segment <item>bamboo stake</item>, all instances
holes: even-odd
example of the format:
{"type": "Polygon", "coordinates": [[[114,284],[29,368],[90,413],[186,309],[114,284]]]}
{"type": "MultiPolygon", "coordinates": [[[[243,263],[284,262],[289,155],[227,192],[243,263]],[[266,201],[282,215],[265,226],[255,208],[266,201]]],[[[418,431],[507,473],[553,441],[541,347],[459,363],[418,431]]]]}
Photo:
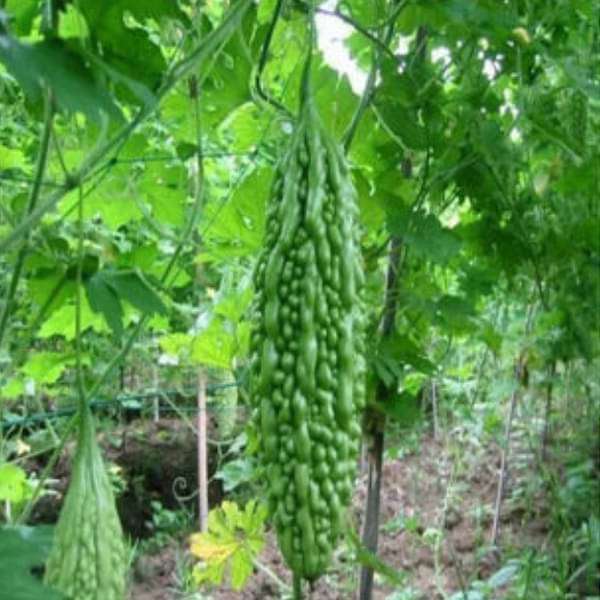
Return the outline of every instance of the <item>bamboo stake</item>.
{"type": "Polygon", "coordinates": [[[203,368],[198,371],[198,378],[197,382],[198,386],[197,401],[198,410],[197,417],[198,443],[197,451],[198,463],[198,482],[199,492],[198,496],[199,508],[199,523],[201,532],[206,532],[208,528],[208,471],[207,448],[207,424],[206,401],[206,380],[203,368]]]}

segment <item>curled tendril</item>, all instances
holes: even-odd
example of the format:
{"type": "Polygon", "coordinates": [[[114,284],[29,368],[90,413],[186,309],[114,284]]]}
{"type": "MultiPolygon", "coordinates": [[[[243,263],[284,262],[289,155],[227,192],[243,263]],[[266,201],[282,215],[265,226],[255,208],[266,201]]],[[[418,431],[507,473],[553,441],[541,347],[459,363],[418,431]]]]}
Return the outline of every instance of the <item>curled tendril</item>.
{"type": "Polygon", "coordinates": [[[173,480],[172,487],[172,492],[175,499],[182,509],[186,509],[186,503],[188,502],[197,496],[199,492],[196,488],[190,495],[181,495],[178,490],[184,491],[188,489],[188,483],[186,478],[182,476],[178,476],[173,480]]]}

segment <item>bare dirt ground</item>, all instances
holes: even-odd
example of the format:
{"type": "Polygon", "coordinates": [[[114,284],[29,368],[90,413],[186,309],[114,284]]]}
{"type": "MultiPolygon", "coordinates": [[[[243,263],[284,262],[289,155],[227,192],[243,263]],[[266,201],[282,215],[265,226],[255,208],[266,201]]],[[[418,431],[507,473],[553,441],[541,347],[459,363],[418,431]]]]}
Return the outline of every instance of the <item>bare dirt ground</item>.
{"type": "MultiPolygon", "coordinates": [[[[476,443],[456,441],[449,432],[443,441],[437,441],[429,434],[424,434],[415,451],[400,458],[387,458],[385,462],[381,503],[379,555],[384,562],[406,575],[406,586],[417,592],[422,600],[437,600],[447,594],[465,589],[472,580],[485,579],[500,566],[499,556],[488,548],[497,482],[500,451],[495,445],[484,447],[476,443]]],[[[145,556],[137,567],[131,594],[131,600],[209,599],[213,600],[286,598],[285,593],[273,578],[261,570],[256,570],[242,591],[236,592],[225,586],[203,589],[197,594],[182,592],[177,567],[185,553],[185,540],[179,545],[173,544],[153,556],[145,556]]],[[[529,499],[528,506],[507,501],[503,507],[500,534],[500,548],[505,549],[531,545],[541,546],[547,537],[543,498],[529,499]]],[[[311,600],[349,600],[355,597],[358,578],[347,549],[342,548],[337,556],[331,572],[321,578],[310,594],[311,600]]],[[[289,573],[282,561],[273,535],[269,534],[267,543],[258,561],[285,583],[290,584],[289,573]]],[[[363,474],[358,483],[353,503],[353,509],[357,520],[365,503],[366,478],[363,474]]],[[[376,576],[374,600],[384,600],[394,591],[382,578],[376,576]]],[[[518,475],[515,471],[506,491],[509,497],[518,475]]]]}

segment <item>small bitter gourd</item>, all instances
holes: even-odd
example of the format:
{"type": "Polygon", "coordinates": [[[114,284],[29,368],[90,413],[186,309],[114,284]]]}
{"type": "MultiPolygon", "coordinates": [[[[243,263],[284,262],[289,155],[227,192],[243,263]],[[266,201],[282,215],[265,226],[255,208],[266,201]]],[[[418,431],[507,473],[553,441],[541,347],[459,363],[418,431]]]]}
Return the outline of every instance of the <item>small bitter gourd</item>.
{"type": "Polygon", "coordinates": [[[53,546],[46,565],[45,580],[47,584],[63,592],[69,600],[125,600],[127,555],[121,526],[117,512],[112,490],[95,436],[93,416],[87,408],[80,414],[79,435],[70,484],[55,532],[53,546]]]}
{"type": "Polygon", "coordinates": [[[277,168],[268,207],[264,247],[254,275],[255,295],[251,341],[251,392],[260,447],[259,455],[267,480],[269,503],[282,553],[288,565],[299,577],[313,581],[326,570],[344,522],[344,510],[350,500],[360,434],[359,415],[364,403],[364,341],[361,291],[364,277],[360,258],[356,196],[341,147],[332,138],[323,125],[311,94],[304,92],[299,116],[286,153],[277,168]]]}

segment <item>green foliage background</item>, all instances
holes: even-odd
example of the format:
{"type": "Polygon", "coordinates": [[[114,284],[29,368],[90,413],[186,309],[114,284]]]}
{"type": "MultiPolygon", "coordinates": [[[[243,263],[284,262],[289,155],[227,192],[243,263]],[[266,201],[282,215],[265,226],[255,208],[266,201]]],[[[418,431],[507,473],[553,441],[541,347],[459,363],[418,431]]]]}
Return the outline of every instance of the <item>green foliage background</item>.
{"type": "MultiPolygon", "coordinates": [[[[245,364],[248,341],[247,309],[252,299],[250,274],[262,242],[265,208],[274,166],[290,133],[305,50],[306,2],[288,1],[274,29],[266,63],[258,66],[276,2],[114,1],[107,5],[90,0],[49,3],[51,15],[38,0],[5,0],[0,13],[0,415],[26,413],[45,397],[60,407],[72,404],[77,357],[83,366],[85,393],[113,395],[118,391],[117,366],[126,362],[139,365],[166,355],[185,365],[228,369],[245,364]],[[258,71],[264,88],[277,103],[267,103],[255,85],[258,71]],[[81,342],[76,340],[76,316],[80,320],[81,342]]],[[[598,393],[592,377],[600,349],[599,115],[600,9],[593,0],[430,1],[342,0],[334,6],[354,28],[344,43],[358,68],[374,72],[372,91],[348,152],[360,203],[370,328],[375,335],[382,307],[387,246],[391,236],[400,240],[402,256],[397,315],[393,335],[383,342],[370,334],[370,377],[395,391],[383,409],[397,425],[416,419],[423,383],[437,377],[472,402],[483,390],[490,397],[506,395],[483,366],[490,355],[509,381],[513,361],[525,354],[539,386],[548,385],[573,365],[580,390],[598,393]]],[[[362,101],[348,81],[319,54],[313,66],[317,102],[330,129],[341,140],[362,101]]]]}

